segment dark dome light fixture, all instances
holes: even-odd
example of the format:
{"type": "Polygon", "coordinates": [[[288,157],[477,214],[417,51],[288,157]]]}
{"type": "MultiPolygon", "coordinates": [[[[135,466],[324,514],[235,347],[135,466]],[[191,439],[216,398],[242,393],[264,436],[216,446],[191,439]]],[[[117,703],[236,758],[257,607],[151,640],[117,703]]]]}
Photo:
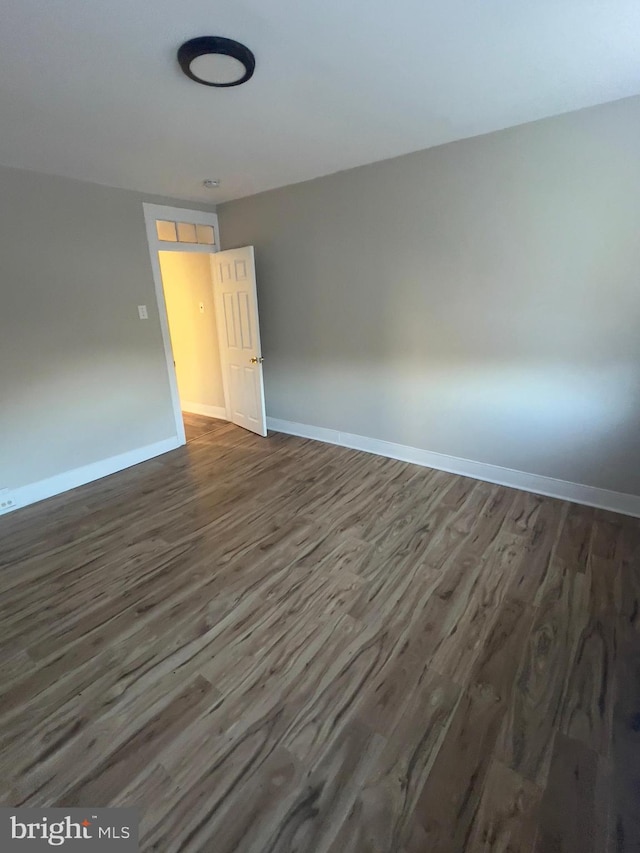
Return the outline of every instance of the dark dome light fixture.
{"type": "Polygon", "coordinates": [[[255,58],[250,49],[236,41],[218,36],[206,36],[192,39],[182,44],[178,51],[177,57],[182,71],[191,79],[206,86],[223,87],[237,86],[249,80],[255,71],[255,58]]]}

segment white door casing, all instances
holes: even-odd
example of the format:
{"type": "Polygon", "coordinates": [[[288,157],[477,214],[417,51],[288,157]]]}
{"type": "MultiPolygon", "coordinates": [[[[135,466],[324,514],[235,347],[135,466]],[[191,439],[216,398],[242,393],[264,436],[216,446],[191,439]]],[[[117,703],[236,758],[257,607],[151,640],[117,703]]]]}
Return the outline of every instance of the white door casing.
{"type": "Polygon", "coordinates": [[[168,321],[158,251],[198,252],[210,254],[217,252],[219,241],[218,221],[217,214],[203,211],[191,210],[147,203],[143,203],[143,210],[152,269],[158,313],[162,336],[175,425],[179,444],[184,445],[186,441],[168,321]],[[208,225],[214,229],[214,243],[210,245],[178,242],[166,242],[159,239],[156,224],[158,220],[208,225]]]}
{"type": "Polygon", "coordinates": [[[253,245],[238,249],[222,251],[211,256],[216,314],[223,378],[228,409],[227,416],[234,423],[263,436],[267,436],[263,373],[258,314],[256,282],[253,245]]]}

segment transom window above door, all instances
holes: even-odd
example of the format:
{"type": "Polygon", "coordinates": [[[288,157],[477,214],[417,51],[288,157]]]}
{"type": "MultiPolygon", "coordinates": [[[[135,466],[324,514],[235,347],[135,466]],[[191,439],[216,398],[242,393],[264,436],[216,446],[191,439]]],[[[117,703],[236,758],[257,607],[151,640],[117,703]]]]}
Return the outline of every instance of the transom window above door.
{"type": "Polygon", "coordinates": [[[207,245],[211,246],[215,245],[215,230],[212,225],[180,221],[164,220],[156,219],[156,229],[158,240],[162,242],[207,245]]]}

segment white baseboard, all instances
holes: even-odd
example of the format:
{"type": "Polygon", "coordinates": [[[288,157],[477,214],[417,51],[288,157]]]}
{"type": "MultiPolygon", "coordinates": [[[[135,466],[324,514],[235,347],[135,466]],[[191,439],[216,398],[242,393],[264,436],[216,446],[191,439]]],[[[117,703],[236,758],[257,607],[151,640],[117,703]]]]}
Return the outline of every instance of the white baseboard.
{"type": "Polygon", "coordinates": [[[59,474],[49,478],[12,490],[12,494],[17,503],[10,511],[16,510],[125,469],[163,454],[180,446],[179,438],[175,437],[164,440],[59,474]]]}
{"type": "Polygon", "coordinates": [[[373,438],[268,417],[267,425],[270,430],[317,440],[367,452],[530,492],[612,511],[640,518],[640,496],[628,494],[576,483],[465,459],[373,438]]]}
{"type": "Polygon", "coordinates": [[[189,402],[181,402],[181,410],[184,412],[202,415],[208,417],[216,418],[228,421],[226,409],[224,407],[216,406],[212,406],[189,402]]]}
{"type": "MultiPolygon", "coordinates": [[[[269,417],[266,426],[271,430],[347,447],[505,486],[608,510],[640,518],[640,496],[617,492],[447,455],[408,446],[331,429],[296,423],[269,417]]],[[[100,461],[12,490],[16,503],[8,512],[13,511],[125,469],[175,449],[181,444],[176,436],[168,439],[100,461]]],[[[226,417],[218,415],[209,415],[213,417],[226,417]]]]}

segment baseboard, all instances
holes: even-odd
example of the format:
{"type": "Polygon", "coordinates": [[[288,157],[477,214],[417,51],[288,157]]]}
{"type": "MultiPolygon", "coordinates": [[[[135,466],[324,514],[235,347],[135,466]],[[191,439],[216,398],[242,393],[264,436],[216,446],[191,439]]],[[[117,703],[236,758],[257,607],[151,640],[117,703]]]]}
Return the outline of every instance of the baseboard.
{"type": "Polygon", "coordinates": [[[163,454],[176,448],[181,445],[177,437],[173,437],[134,450],[74,469],[52,477],[12,490],[12,494],[15,498],[17,504],[9,511],[13,511],[94,481],[163,454]]]}
{"type": "Polygon", "coordinates": [[[228,421],[226,409],[224,407],[216,406],[212,406],[188,402],[181,402],[181,411],[189,413],[202,415],[208,417],[216,418],[228,421]]]}
{"type": "Polygon", "coordinates": [[[354,434],[267,417],[267,426],[271,430],[355,449],[501,485],[636,517],[640,517],[640,496],[617,492],[493,465],[354,434]]]}

